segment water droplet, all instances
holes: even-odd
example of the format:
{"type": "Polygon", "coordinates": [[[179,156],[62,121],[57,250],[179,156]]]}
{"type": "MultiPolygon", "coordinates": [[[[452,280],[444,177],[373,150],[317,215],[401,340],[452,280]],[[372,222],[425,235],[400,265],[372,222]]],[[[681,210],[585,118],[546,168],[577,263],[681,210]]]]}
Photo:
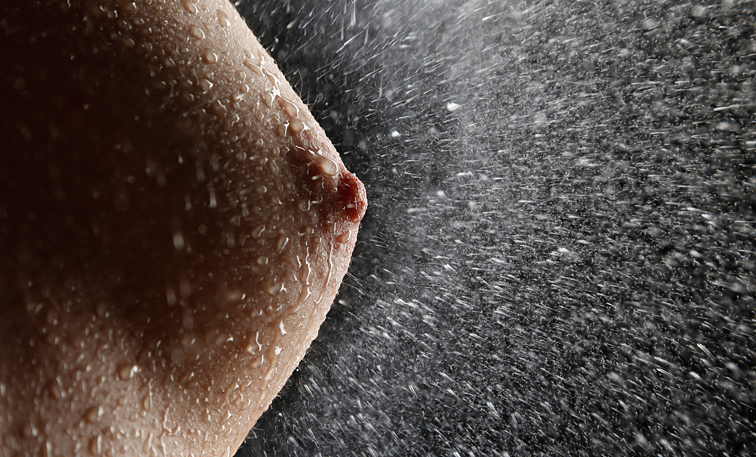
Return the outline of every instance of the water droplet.
{"type": "Polygon", "coordinates": [[[278,176],[280,171],[278,165],[272,160],[268,162],[269,166],[270,169],[274,176],[278,176]]]}
{"type": "Polygon", "coordinates": [[[343,243],[347,241],[350,237],[351,235],[351,231],[348,231],[341,234],[335,238],[335,241],[339,243],[343,243]]]}
{"type": "Polygon", "coordinates": [[[252,234],[255,238],[259,238],[265,230],[266,229],[265,225],[259,225],[253,229],[252,234]]]}
{"type": "Polygon", "coordinates": [[[288,237],[282,235],[279,238],[277,246],[277,251],[280,252],[285,248],[289,241],[288,237]]]}
{"type": "Polygon", "coordinates": [[[225,28],[226,27],[230,25],[230,21],[228,16],[224,11],[220,10],[218,10],[218,19],[220,26],[225,28]]]}
{"type": "Polygon", "coordinates": [[[182,0],[182,4],[185,10],[191,14],[195,14],[199,11],[198,10],[197,6],[194,4],[192,0],[182,0]]]}
{"type": "Polygon", "coordinates": [[[283,283],[274,281],[274,282],[265,289],[270,295],[277,295],[283,291],[287,290],[286,289],[283,283]]]}
{"type": "Polygon", "coordinates": [[[209,190],[209,207],[211,208],[215,208],[217,207],[217,203],[215,190],[212,186],[209,190]]]}
{"type": "Polygon", "coordinates": [[[301,133],[305,128],[306,127],[304,123],[298,119],[294,118],[290,122],[288,127],[291,132],[293,135],[297,135],[301,133]]]}
{"type": "Polygon", "coordinates": [[[225,343],[233,341],[235,339],[231,335],[224,331],[219,330],[208,335],[208,339],[214,344],[218,346],[225,344],[225,343]]]}
{"type": "Polygon", "coordinates": [[[324,156],[319,153],[314,153],[313,161],[319,166],[323,174],[330,176],[333,176],[337,174],[339,170],[338,166],[336,162],[324,156]]]}
{"type": "Polygon", "coordinates": [[[194,371],[185,371],[178,380],[180,385],[188,386],[189,382],[195,375],[194,371]]]}
{"type": "Polygon", "coordinates": [[[185,245],[183,234],[178,231],[173,233],[173,242],[175,249],[180,251],[184,249],[185,245]]]}
{"type": "Polygon", "coordinates": [[[198,79],[198,85],[203,92],[204,93],[208,92],[215,85],[208,79],[203,77],[198,79]]]}
{"type": "Polygon", "coordinates": [[[59,375],[55,379],[51,380],[48,386],[48,391],[52,397],[58,400],[65,398],[65,392],[62,387],[62,381],[59,375]]]}
{"type": "Polygon", "coordinates": [[[257,65],[246,59],[243,63],[246,67],[250,69],[251,71],[259,76],[263,75],[262,69],[257,65]]]}
{"type": "Polygon", "coordinates": [[[28,423],[23,426],[21,434],[23,438],[27,439],[35,437],[38,435],[38,430],[36,426],[32,423],[28,423]]]}
{"type": "Polygon", "coordinates": [[[126,363],[118,366],[116,371],[119,380],[128,380],[132,378],[139,371],[139,367],[132,363],[126,363]]]}
{"type": "Polygon", "coordinates": [[[202,56],[204,62],[209,63],[213,63],[217,62],[218,58],[217,54],[208,49],[209,50],[205,50],[202,56]]]}
{"type": "Polygon", "coordinates": [[[103,301],[100,301],[96,306],[96,312],[97,316],[101,318],[105,318],[110,316],[109,309],[109,307],[107,303],[103,301]]]}
{"type": "Polygon", "coordinates": [[[103,415],[103,410],[101,406],[91,406],[84,412],[83,416],[83,420],[89,423],[94,423],[103,415]]]}
{"type": "Polygon", "coordinates": [[[101,435],[96,435],[90,439],[88,447],[89,451],[92,455],[100,455],[102,452],[102,439],[101,435]]]}
{"type": "Polygon", "coordinates": [[[311,201],[308,199],[304,199],[300,201],[298,206],[301,211],[309,211],[311,207],[311,201]]]}
{"type": "Polygon", "coordinates": [[[234,290],[229,291],[226,298],[229,303],[234,304],[238,303],[243,299],[245,295],[243,294],[241,290],[237,289],[232,289],[234,290]]]}
{"type": "Polygon", "coordinates": [[[257,264],[260,265],[267,265],[269,260],[268,259],[267,257],[263,256],[259,256],[256,260],[257,264]]]}
{"type": "Polygon", "coordinates": [[[142,404],[144,411],[148,412],[151,410],[152,406],[152,396],[151,392],[144,396],[142,400],[142,404]]]}
{"type": "Polygon", "coordinates": [[[41,303],[29,300],[25,304],[25,308],[27,312],[31,315],[35,315],[37,314],[42,310],[43,306],[41,303]]]}
{"type": "MultiPolygon", "coordinates": [[[[194,25],[191,25],[189,29],[190,34],[196,38],[199,39],[204,39],[205,35],[204,31],[198,26],[194,25]]],[[[192,7],[193,5],[196,11],[196,5],[195,7],[192,3],[192,7]]]]}
{"type": "Polygon", "coordinates": [[[166,297],[168,305],[171,306],[175,305],[177,301],[177,297],[176,296],[175,291],[172,286],[166,286],[166,297]]]}
{"type": "Polygon", "coordinates": [[[295,117],[298,115],[299,111],[298,107],[293,103],[282,97],[279,100],[279,104],[283,109],[285,113],[291,117],[295,117]]]}

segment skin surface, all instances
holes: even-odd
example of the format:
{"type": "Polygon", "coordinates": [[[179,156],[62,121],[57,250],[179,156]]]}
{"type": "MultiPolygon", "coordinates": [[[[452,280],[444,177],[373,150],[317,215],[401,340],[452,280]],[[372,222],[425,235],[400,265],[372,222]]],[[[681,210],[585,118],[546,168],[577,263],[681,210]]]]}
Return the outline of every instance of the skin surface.
{"type": "Polygon", "coordinates": [[[0,455],[232,455],[303,356],[321,324],[345,274],[367,202],[362,184],[344,168],[335,149],[230,3],[224,0],[117,1],[113,0],[5,0],[0,7],[0,106],[4,107],[0,129],[0,455]]]}

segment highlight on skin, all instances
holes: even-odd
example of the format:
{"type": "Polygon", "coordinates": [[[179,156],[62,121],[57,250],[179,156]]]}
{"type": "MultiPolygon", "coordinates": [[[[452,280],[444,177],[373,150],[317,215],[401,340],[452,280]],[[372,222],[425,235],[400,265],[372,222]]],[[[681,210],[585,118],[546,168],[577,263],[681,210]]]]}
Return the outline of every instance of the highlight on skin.
{"type": "Polygon", "coordinates": [[[329,140],[228,0],[6,0],[0,7],[0,103],[6,108],[0,122],[4,150],[0,160],[0,455],[232,455],[288,378],[315,337],[346,272],[367,202],[363,185],[347,171],[329,140]]]}

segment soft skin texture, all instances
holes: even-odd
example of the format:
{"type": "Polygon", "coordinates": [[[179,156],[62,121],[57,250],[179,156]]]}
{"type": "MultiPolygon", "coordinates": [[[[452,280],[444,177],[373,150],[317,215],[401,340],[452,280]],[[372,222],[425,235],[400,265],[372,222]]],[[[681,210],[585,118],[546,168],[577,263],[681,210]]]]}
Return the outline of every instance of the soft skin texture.
{"type": "Polygon", "coordinates": [[[346,170],[330,142],[230,3],[224,0],[90,0],[5,0],[0,7],[0,139],[0,455],[232,455],[297,365],[323,321],[346,270],[367,203],[363,185],[346,170]]]}

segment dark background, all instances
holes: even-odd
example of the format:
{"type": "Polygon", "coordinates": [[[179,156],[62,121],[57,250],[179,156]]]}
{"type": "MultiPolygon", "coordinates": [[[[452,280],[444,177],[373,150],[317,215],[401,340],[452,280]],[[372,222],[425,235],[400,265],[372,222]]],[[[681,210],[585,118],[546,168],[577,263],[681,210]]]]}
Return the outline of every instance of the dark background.
{"type": "Polygon", "coordinates": [[[313,347],[236,456],[756,455],[755,275],[756,131],[756,4],[752,1],[705,2],[442,0],[243,0],[237,7],[338,147],[347,166],[365,183],[370,201],[348,277],[313,347]]]}

